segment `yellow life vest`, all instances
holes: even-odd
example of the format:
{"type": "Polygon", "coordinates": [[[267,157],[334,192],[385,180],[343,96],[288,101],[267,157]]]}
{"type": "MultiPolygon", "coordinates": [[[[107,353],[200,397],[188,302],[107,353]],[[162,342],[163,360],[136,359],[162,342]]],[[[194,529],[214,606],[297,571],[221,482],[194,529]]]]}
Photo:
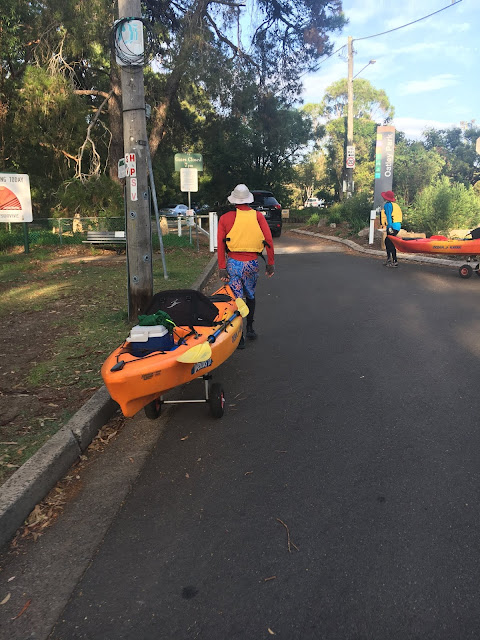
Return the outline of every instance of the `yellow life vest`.
{"type": "Polygon", "coordinates": [[[257,213],[254,209],[242,210],[237,208],[236,213],[235,221],[226,239],[226,244],[228,251],[235,252],[250,252],[261,253],[264,247],[264,236],[257,219],[257,213]]]}
{"type": "MultiPolygon", "coordinates": [[[[392,223],[402,223],[402,212],[400,206],[396,203],[392,201],[392,223]]],[[[382,226],[387,226],[387,218],[385,213],[384,206],[381,211],[381,215],[380,220],[382,226]]]]}

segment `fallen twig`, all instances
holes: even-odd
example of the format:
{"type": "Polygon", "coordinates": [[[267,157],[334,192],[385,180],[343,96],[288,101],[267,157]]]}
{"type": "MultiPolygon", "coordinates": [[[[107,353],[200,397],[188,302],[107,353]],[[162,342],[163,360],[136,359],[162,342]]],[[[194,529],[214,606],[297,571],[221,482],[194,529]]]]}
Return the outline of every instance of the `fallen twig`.
{"type": "Polygon", "coordinates": [[[289,529],[288,527],[281,519],[277,518],[277,521],[282,524],[285,528],[287,533],[287,545],[289,553],[291,553],[292,549],[291,550],[292,545],[298,552],[299,548],[291,541],[289,529]]]}

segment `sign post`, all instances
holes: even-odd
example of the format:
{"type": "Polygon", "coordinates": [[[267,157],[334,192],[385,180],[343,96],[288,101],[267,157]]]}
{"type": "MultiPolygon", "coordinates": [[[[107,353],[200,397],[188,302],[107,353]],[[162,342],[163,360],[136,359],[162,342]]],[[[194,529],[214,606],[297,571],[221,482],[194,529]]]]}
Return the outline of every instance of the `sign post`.
{"type": "Polygon", "coordinates": [[[377,126],[377,132],[375,164],[374,208],[382,206],[383,200],[381,193],[387,191],[392,190],[393,176],[394,149],[395,145],[395,127],[391,126],[377,126]]]}
{"type": "MultiPolygon", "coordinates": [[[[180,170],[180,176],[181,184],[180,188],[182,192],[188,192],[188,206],[186,223],[189,226],[190,244],[192,241],[191,227],[194,225],[193,218],[194,213],[191,207],[191,192],[198,192],[198,172],[197,168],[182,168],[180,170]]],[[[198,228],[197,230],[197,246],[198,244],[198,228]]]]}
{"type": "MultiPolygon", "coordinates": [[[[191,192],[198,192],[198,171],[203,171],[203,159],[202,154],[192,153],[176,153],[174,157],[175,171],[180,171],[180,191],[188,193],[188,199],[187,224],[189,226],[190,238],[190,242],[192,241],[191,232],[191,228],[193,225],[193,217],[194,213],[191,207],[191,192]]],[[[199,250],[198,225],[196,225],[197,250],[199,250]]]]}

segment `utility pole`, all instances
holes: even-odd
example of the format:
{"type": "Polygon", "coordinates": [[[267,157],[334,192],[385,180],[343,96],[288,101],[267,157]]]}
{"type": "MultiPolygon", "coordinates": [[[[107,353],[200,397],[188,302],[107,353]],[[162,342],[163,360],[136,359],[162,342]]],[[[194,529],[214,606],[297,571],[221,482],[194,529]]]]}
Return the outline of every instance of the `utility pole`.
{"type": "Polygon", "coordinates": [[[345,174],[345,182],[344,191],[346,191],[346,198],[352,197],[354,188],[353,177],[353,169],[355,162],[354,149],[353,152],[353,161],[348,161],[349,151],[351,156],[353,145],[353,39],[350,35],[348,38],[348,68],[347,91],[348,106],[347,107],[347,138],[344,168],[345,174]]]}
{"type": "MultiPolygon", "coordinates": [[[[152,246],[148,183],[148,144],[146,123],[143,65],[136,60],[134,64],[129,64],[128,54],[121,64],[121,78],[123,113],[123,127],[124,149],[127,171],[125,201],[128,286],[128,312],[129,320],[136,321],[139,315],[145,312],[153,294],[152,246]]],[[[119,19],[126,18],[131,19],[124,23],[126,37],[135,38],[141,28],[141,40],[143,44],[143,24],[131,20],[141,17],[141,0],[118,0],[119,19]]],[[[127,46],[127,54],[131,53],[127,46]]]]}

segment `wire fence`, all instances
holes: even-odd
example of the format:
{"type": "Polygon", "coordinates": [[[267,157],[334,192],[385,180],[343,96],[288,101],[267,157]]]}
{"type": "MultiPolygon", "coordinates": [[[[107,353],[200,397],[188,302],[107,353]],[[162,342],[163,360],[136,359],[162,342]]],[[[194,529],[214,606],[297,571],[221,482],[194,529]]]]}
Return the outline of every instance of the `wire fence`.
{"type": "MultiPolygon", "coordinates": [[[[0,223],[0,250],[21,246],[35,245],[52,246],[60,246],[70,244],[81,244],[87,240],[87,232],[92,231],[101,231],[125,232],[125,217],[75,217],[73,218],[38,218],[30,223],[0,223]]],[[[186,218],[182,217],[176,218],[161,217],[161,226],[162,236],[171,233],[181,236],[188,232],[188,226],[186,218]]],[[[209,235],[208,215],[206,216],[195,216],[195,222],[203,235],[209,235]]],[[[156,219],[152,218],[151,222],[152,234],[156,236],[158,232],[156,219]]]]}

